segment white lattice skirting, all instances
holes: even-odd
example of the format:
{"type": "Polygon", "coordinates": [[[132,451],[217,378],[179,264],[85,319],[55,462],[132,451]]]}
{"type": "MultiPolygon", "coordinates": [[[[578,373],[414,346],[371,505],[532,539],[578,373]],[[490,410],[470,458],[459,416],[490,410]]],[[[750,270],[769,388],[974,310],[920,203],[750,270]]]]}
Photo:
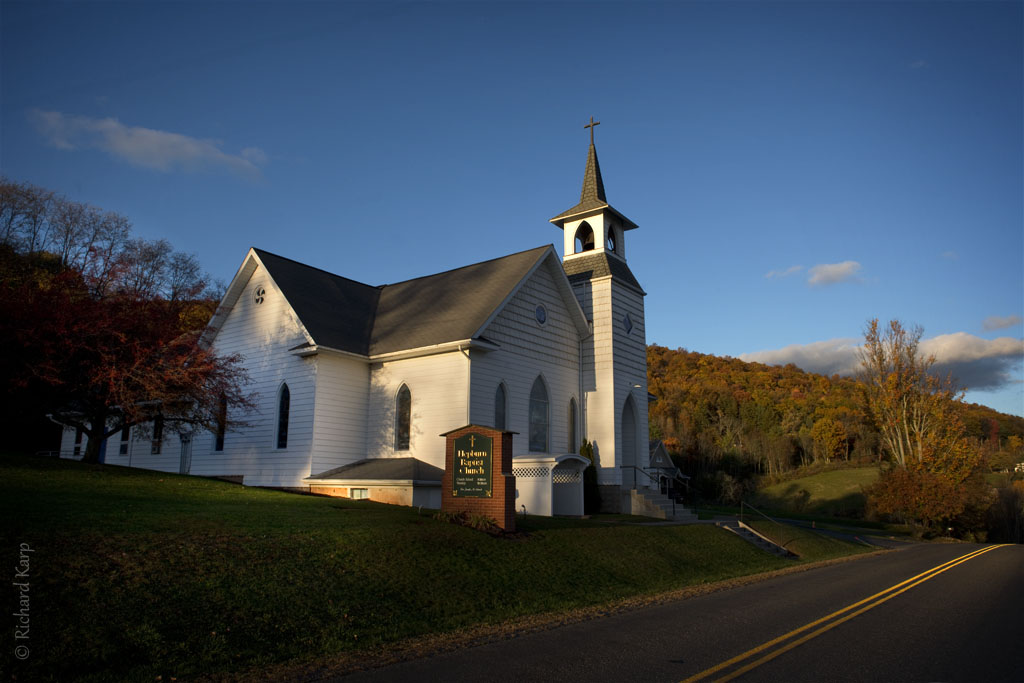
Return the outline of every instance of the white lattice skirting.
{"type": "Polygon", "coordinates": [[[552,475],[552,480],[554,484],[571,484],[578,483],[581,478],[581,473],[577,470],[568,471],[556,469],[552,475]]]}
{"type": "Polygon", "coordinates": [[[513,468],[513,473],[516,478],[547,478],[549,474],[549,469],[545,467],[530,467],[528,468],[513,468]]]}

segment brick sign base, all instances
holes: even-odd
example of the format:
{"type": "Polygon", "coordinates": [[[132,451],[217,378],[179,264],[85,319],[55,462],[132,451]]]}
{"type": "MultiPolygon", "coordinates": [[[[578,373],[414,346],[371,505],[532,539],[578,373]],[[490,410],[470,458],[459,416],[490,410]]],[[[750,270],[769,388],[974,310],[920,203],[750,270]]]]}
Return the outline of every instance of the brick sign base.
{"type": "Polygon", "coordinates": [[[515,479],[512,473],[512,447],[513,433],[476,425],[469,425],[441,435],[446,438],[446,457],[442,488],[441,511],[481,515],[492,518],[502,530],[515,531],[515,479]],[[473,442],[490,439],[491,454],[489,463],[490,487],[477,487],[467,494],[465,488],[456,486],[456,461],[455,442],[466,443],[465,437],[477,435],[473,442]]]}

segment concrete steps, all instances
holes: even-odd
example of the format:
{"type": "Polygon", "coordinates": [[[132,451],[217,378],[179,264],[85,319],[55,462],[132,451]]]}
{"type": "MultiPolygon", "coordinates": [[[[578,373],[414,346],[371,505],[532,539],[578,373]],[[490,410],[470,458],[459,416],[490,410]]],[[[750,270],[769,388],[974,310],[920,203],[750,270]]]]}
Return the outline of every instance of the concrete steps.
{"type": "Polygon", "coordinates": [[[694,512],[678,503],[675,503],[673,513],[673,502],[667,495],[652,491],[634,489],[630,491],[631,514],[652,517],[668,521],[685,522],[697,522],[697,517],[694,512]]]}

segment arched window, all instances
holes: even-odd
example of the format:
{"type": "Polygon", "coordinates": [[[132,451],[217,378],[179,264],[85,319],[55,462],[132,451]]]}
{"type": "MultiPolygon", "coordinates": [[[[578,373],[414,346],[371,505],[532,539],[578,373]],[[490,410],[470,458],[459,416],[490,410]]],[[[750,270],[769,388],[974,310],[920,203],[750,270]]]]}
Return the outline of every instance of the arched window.
{"type": "Polygon", "coordinates": [[[287,447],[290,404],[290,392],[287,384],[283,384],[280,391],[279,400],[277,436],[277,448],[282,449],[287,447]]]}
{"type": "Polygon", "coordinates": [[[608,228],[608,232],[606,240],[606,249],[609,251],[616,252],[616,235],[615,230],[613,226],[609,225],[608,228]]]}
{"type": "Polygon", "coordinates": [[[227,400],[225,395],[221,393],[218,406],[218,411],[216,417],[215,451],[223,451],[224,447],[227,417],[227,400]]]}
{"type": "Polygon", "coordinates": [[[411,393],[408,387],[404,383],[400,388],[396,397],[395,420],[395,450],[409,450],[410,446],[411,416],[411,393]]]}
{"type": "Polygon", "coordinates": [[[507,391],[503,383],[499,383],[495,395],[494,427],[499,430],[507,430],[507,422],[506,418],[507,412],[507,391]]]}
{"type": "Polygon", "coordinates": [[[549,424],[548,409],[549,405],[548,392],[542,378],[538,376],[531,389],[529,401],[529,451],[543,453],[548,451],[548,440],[549,424]]]}
{"type": "Polygon", "coordinates": [[[571,397],[569,404],[568,411],[568,452],[572,453],[576,453],[578,449],[577,442],[577,405],[575,399],[571,397]]]}
{"type": "Polygon", "coordinates": [[[579,226],[575,234],[575,253],[578,253],[595,249],[595,239],[593,229],[585,220],[579,226]]]}

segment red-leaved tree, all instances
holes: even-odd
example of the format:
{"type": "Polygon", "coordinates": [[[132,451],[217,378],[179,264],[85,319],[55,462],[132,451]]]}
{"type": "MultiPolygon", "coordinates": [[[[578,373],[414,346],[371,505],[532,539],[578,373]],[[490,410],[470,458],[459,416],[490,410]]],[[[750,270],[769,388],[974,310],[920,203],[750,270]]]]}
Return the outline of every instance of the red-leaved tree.
{"type": "Polygon", "coordinates": [[[0,373],[8,384],[9,417],[44,412],[61,424],[81,429],[88,437],[84,460],[97,462],[103,439],[128,426],[157,423],[170,430],[219,429],[226,404],[234,415],[242,414],[254,404],[245,390],[248,380],[240,357],[218,355],[200,343],[199,335],[216,305],[215,295],[194,256],[173,251],[166,241],[129,240],[126,219],[4,180],[0,184],[0,248],[0,373]],[[3,203],[12,196],[16,203],[3,203]]]}

